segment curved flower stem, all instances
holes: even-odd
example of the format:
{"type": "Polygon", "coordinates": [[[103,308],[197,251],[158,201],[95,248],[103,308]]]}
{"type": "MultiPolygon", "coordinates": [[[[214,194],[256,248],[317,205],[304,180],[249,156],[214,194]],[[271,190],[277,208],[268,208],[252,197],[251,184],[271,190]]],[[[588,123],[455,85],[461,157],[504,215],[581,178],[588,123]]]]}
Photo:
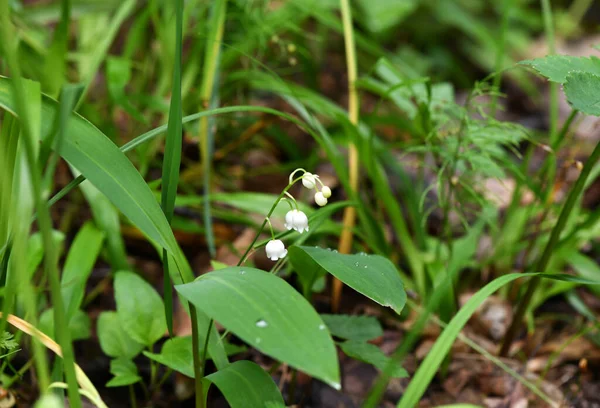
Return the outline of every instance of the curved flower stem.
{"type": "MultiPolygon", "coordinates": [[[[595,148],[591,155],[586,162],[562,209],[557,222],[552,231],[548,242],[534,270],[537,272],[545,272],[547,266],[553,254],[561,234],[576,203],[585,186],[586,181],[592,169],[600,158],[600,142],[595,148]]],[[[513,316],[512,322],[505,337],[499,354],[502,356],[506,355],[510,346],[520,327],[525,313],[530,303],[536,288],[539,284],[540,278],[536,276],[529,281],[526,291],[521,300],[513,316]]]]}
{"type": "MultiPolygon", "coordinates": [[[[298,181],[302,179],[302,177],[298,177],[297,179],[291,180],[277,198],[273,204],[261,226],[258,230],[251,244],[247,248],[245,252],[239,260],[236,266],[241,266],[254,246],[268,221],[272,234],[273,234],[272,227],[269,218],[273,213],[279,203],[284,197],[292,186],[298,181]]],[[[204,367],[206,360],[207,353],[210,335],[214,322],[211,318],[205,337],[205,341],[202,353],[202,361],[203,363],[199,369],[195,373],[196,377],[201,379],[204,375],[204,367]]],[[[194,367],[198,367],[195,362],[194,367]]],[[[291,174],[294,175],[298,170],[291,174]]],[[[202,399],[202,405],[205,400],[202,399]]],[[[194,308],[190,308],[191,311],[194,308]]],[[[195,318],[195,315],[191,318],[195,318]]]]}
{"type": "MultiPolygon", "coordinates": [[[[349,0],[340,0],[343,24],[347,65],[348,75],[349,97],[349,103],[348,112],[350,121],[354,126],[358,125],[359,115],[359,109],[358,96],[355,84],[357,76],[356,50],[353,33],[351,10],[349,0]]],[[[338,248],[339,253],[346,254],[350,252],[352,246],[353,236],[353,228],[355,224],[356,216],[356,210],[354,206],[350,206],[345,208],[343,216],[343,227],[338,248]]],[[[350,187],[355,193],[358,189],[358,153],[355,142],[351,142],[349,146],[349,179],[350,187]]],[[[343,283],[334,277],[333,284],[331,307],[335,313],[339,308],[343,283]]]]}
{"type": "Polygon", "coordinates": [[[270,217],[267,217],[265,218],[269,226],[270,232],[271,232],[272,240],[276,239],[275,238],[275,234],[273,229],[272,224],[269,218],[270,217]]]}

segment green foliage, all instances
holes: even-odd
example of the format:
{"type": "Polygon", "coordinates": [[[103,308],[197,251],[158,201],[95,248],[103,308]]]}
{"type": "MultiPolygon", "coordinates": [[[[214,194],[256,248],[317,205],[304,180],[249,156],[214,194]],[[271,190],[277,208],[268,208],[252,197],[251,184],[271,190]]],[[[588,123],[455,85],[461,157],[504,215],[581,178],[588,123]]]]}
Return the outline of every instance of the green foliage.
{"type": "Polygon", "coordinates": [[[0,333],[0,350],[6,353],[7,352],[11,352],[18,348],[18,342],[14,339],[14,335],[12,333],[5,331],[4,331],[0,333]]]}
{"type": "Polygon", "coordinates": [[[588,57],[579,57],[563,55],[548,55],[548,56],[531,60],[525,60],[520,62],[520,64],[529,66],[545,77],[550,81],[556,82],[562,84],[568,81],[568,75],[573,72],[585,72],[593,74],[600,75],[600,58],[594,56],[588,57]]]}
{"type": "MultiPolygon", "coordinates": [[[[77,309],[70,317],[68,324],[68,328],[73,341],[80,340],[84,340],[90,338],[91,334],[91,321],[88,315],[84,311],[77,309]]],[[[40,329],[50,337],[52,338],[56,338],[55,333],[55,329],[53,309],[47,309],[40,315],[39,322],[40,329]]]]}
{"type": "Polygon", "coordinates": [[[111,361],[110,366],[110,373],[115,376],[105,385],[108,387],[116,387],[125,386],[129,385],[134,384],[142,380],[142,379],[138,374],[137,368],[134,362],[125,358],[118,358],[111,361]]]}
{"type": "Polygon", "coordinates": [[[564,91],[568,101],[572,107],[586,114],[596,116],[600,116],[600,75],[596,75],[588,72],[570,72],[567,77],[564,87],[564,91]]]}
{"type": "Polygon", "coordinates": [[[132,339],[122,324],[117,312],[104,312],[99,315],[97,326],[97,333],[102,350],[107,355],[116,358],[120,358],[131,359],[140,353],[144,347],[144,344],[139,343],[132,339]]]}
{"type": "Polygon", "coordinates": [[[296,272],[300,274],[307,273],[312,277],[315,269],[322,268],[352,288],[383,306],[390,307],[399,314],[402,310],[406,301],[406,294],[398,272],[394,265],[386,258],[376,255],[369,255],[365,253],[353,255],[340,254],[333,250],[316,247],[301,246],[299,247],[294,246],[289,249],[289,258],[296,261],[296,268],[302,268],[296,272]],[[307,255],[313,264],[306,262],[307,258],[302,255],[307,255]]]}
{"type": "Polygon", "coordinates": [[[389,369],[389,375],[393,378],[404,378],[408,377],[408,372],[397,363],[395,363],[380,350],[376,345],[362,341],[353,340],[349,340],[338,344],[347,356],[372,365],[383,371],[384,370],[389,369]],[[388,364],[393,368],[388,369],[388,364]]]}
{"type": "MultiPolygon", "coordinates": [[[[192,340],[191,336],[186,336],[182,337],[174,337],[166,341],[163,345],[160,354],[152,353],[145,351],[143,354],[147,357],[164,365],[189,377],[194,379],[194,373],[192,349],[192,340]]],[[[225,343],[225,349],[228,355],[236,354],[245,350],[246,348],[225,343]]]]}
{"type": "MultiPolygon", "coordinates": [[[[218,371],[205,377],[205,381],[210,384],[211,383],[218,387],[221,392],[225,397],[232,408],[268,406],[285,406],[284,402],[278,389],[272,378],[259,366],[253,362],[241,360],[231,364],[227,368],[218,371]]],[[[205,393],[208,393],[208,387],[205,387],[205,393]]]]}
{"type": "Polygon", "coordinates": [[[369,316],[339,315],[329,314],[321,314],[321,316],[331,334],[336,337],[348,340],[359,341],[366,341],[374,339],[383,335],[383,331],[381,325],[375,317],[369,316]]]}
{"type": "Polygon", "coordinates": [[[339,388],[339,371],[334,343],[325,325],[310,303],[281,278],[257,269],[245,267],[230,267],[205,274],[192,283],[176,286],[177,291],[188,301],[253,347],[260,351],[324,381],[334,387],[339,388]]]}
{"type": "Polygon", "coordinates": [[[115,274],[115,298],[117,306],[117,313],[120,325],[133,340],[146,346],[151,346],[159,339],[164,336],[167,329],[165,315],[163,311],[163,304],[161,298],[153,287],[139,276],[134,273],[125,271],[120,271],[115,274]]]}

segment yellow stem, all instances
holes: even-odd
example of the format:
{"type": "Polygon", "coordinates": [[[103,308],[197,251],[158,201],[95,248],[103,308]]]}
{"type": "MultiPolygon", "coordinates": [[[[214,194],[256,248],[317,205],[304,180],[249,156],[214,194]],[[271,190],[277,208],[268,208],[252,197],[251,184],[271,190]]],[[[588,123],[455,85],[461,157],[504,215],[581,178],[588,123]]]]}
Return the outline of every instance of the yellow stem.
{"type": "MultiPolygon", "coordinates": [[[[348,108],[349,119],[352,124],[356,126],[359,120],[359,103],[355,85],[357,76],[356,52],[353,32],[351,11],[349,0],[340,0],[343,24],[348,76],[349,97],[348,108]]],[[[356,216],[355,206],[349,206],[345,208],[343,216],[343,229],[340,238],[338,249],[339,253],[346,254],[351,251],[353,236],[353,228],[355,224],[356,216]]],[[[358,189],[358,152],[355,143],[349,142],[349,176],[350,188],[356,192],[358,189]]],[[[339,308],[343,283],[334,278],[333,284],[332,301],[332,308],[335,313],[339,308]]]]}

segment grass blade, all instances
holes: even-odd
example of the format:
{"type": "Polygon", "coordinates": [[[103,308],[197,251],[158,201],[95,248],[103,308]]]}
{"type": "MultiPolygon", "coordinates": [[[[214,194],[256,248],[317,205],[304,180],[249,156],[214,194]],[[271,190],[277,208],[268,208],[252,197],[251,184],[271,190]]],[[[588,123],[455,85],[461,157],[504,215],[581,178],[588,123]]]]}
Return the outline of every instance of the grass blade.
{"type": "MultiPolygon", "coordinates": [[[[161,207],[169,224],[173,217],[175,201],[179,179],[179,171],[181,160],[182,138],[181,74],[183,9],[183,0],[178,0],[176,4],[176,47],[169,115],[162,173],[161,207]]],[[[164,272],[163,283],[163,297],[168,330],[171,335],[173,334],[173,310],[172,283],[170,278],[168,256],[167,250],[163,248],[163,268],[164,272]]]]}
{"type": "MultiPolygon", "coordinates": [[[[200,95],[202,108],[213,108],[217,99],[218,83],[217,83],[220,52],[224,28],[227,6],[227,0],[218,0],[213,3],[211,13],[211,23],[206,45],[205,50],[204,67],[200,95]]],[[[210,255],[214,258],[216,251],[212,223],[210,199],[210,187],[212,160],[212,153],[214,142],[215,127],[213,125],[213,118],[208,116],[200,119],[199,132],[199,136],[202,162],[203,166],[204,190],[204,195],[207,203],[204,207],[203,211],[205,228],[205,234],[210,255]]]]}

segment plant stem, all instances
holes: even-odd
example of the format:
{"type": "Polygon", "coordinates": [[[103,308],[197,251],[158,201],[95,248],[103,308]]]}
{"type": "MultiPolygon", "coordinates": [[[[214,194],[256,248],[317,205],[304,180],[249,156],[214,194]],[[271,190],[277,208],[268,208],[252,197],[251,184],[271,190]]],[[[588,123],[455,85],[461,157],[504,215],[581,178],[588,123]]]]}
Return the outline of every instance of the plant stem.
{"type": "MultiPolygon", "coordinates": [[[[541,0],[544,28],[546,39],[548,46],[548,55],[552,55],[556,54],[555,36],[553,16],[550,1],[548,0],[541,0]]],[[[559,89],[557,83],[551,82],[550,87],[550,144],[553,145],[557,137],[556,132],[558,121],[558,95],[559,89]]]]}
{"type": "MultiPolygon", "coordinates": [[[[591,155],[586,162],[562,209],[557,222],[553,229],[549,240],[534,270],[537,272],[544,272],[554,252],[556,245],[572,211],[574,206],[583,190],[587,179],[593,167],[600,158],[600,142],[595,148],[591,155]]],[[[505,356],[520,327],[524,315],[541,278],[536,276],[531,279],[527,285],[527,289],[520,302],[513,316],[512,322],[504,339],[500,352],[500,356],[505,356]]]]}
{"type": "MultiPolygon", "coordinates": [[[[357,79],[356,49],[354,40],[351,9],[349,0],[340,0],[342,16],[344,35],[348,77],[349,96],[348,107],[348,112],[350,123],[357,127],[359,119],[359,105],[358,96],[355,83],[357,79]]],[[[353,238],[353,228],[355,224],[356,216],[356,211],[354,206],[349,206],[344,209],[343,218],[343,229],[340,238],[338,249],[341,254],[348,254],[351,250],[353,238]]],[[[358,192],[358,166],[359,162],[358,153],[355,141],[349,142],[349,184],[353,192],[358,192]]],[[[332,302],[331,305],[335,313],[339,308],[343,284],[338,279],[333,278],[332,302]]]]}
{"type": "Polygon", "coordinates": [[[494,94],[492,95],[492,99],[490,113],[491,117],[495,118],[497,109],[498,94],[500,90],[502,75],[501,73],[504,63],[506,47],[506,36],[510,19],[510,12],[513,6],[513,0],[503,0],[502,17],[499,36],[497,46],[494,72],[495,72],[493,83],[494,94]]]}
{"type": "MultiPolygon", "coordinates": [[[[218,0],[213,3],[211,17],[210,28],[205,49],[204,63],[202,81],[200,89],[200,93],[201,109],[205,110],[209,108],[214,97],[213,92],[216,86],[217,69],[219,64],[219,57],[225,22],[227,4],[227,0],[218,0]]],[[[202,117],[199,123],[199,143],[203,169],[203,186],[205,201],[203,208],[204,224],[206,238],[210,255],[213,257],[216,253],[212,223],[210,200],[210,181],[212,154],[212,141],[215,132],[213,126],[208,122],[213,122],[214,118],[202,117]]]]}
{"type": "MultiPolygon", "coordinates": [[[[203,387],[202,383],[204,363],[200,355],[199,333],[197,321],[197,316],[195,306],[190,303],[189,306],[190,316],[192,324],[192,338],[193,358],[195,382],[195,404],[196,408],[204,408],[203,387]]],[[[212,326],[212,318],[210,323],[208,333],[210,333],[210,329],[212,326]]]]}

